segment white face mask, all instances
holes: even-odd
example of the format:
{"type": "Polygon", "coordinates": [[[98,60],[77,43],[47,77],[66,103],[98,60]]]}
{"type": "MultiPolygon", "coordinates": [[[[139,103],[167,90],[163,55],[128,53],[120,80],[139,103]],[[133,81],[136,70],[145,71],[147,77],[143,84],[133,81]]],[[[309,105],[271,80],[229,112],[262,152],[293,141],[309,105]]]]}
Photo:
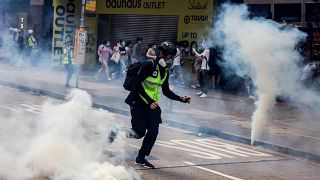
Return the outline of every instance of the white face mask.
{"type": "Polygon", "coordinates": [[[165,67],[166,67],[167,64],[166,63],[164,59],[162,58],[161,58],[158,63],[159,63],[160,66],[165,67]]]}

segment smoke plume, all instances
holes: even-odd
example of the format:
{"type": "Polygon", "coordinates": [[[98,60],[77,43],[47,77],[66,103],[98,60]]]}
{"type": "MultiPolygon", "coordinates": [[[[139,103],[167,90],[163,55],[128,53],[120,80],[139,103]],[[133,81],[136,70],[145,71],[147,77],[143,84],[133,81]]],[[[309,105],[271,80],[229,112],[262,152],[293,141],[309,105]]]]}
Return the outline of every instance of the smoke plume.
{"type": "Polygon", "coordinates": [[[223,48],[224,64],[225,68],[229,68],[236,71],[237,75],[242,76],[247,75],[251,77],[257,89],[258,100],[256,102],[256,109],[252,116],[252,124],[251,139],[252,143],[257,139],[271,117],[272,109],[276,102],[276,97],[280,95],[289,97],[292,102],[313,106],[320,103],[319,97],[314,92],[304,89],[300,81],[300,71],[296,63],[301,60],[301,56],[297,50],[298,43],[305,40],[306,36],[303,32],[299,31],[297,28],[285,26],[276,22],[262,18],[251,18],[246,5],[238,5],[224,4],[219,11],[212,36],[212,43],[223,48]]]}
{"type": "MultiPolygon", "coordinates": [[[[104,152],[108,148],[106,140],[107,133],[112,125],[111,122],[115,120],[108,112],[102,110],[94,111],[90,108],[92,104],[90,95],[84,91],[78,90],[72,90],[68,102],[60,104],[50,102],[46,102],[42,107],[42,111],[39,117],[26,116],[22,114],[14,114],[8,118],[4,117],[0,117],[0,140],[1,144],[0,149],[0,178],[13,180],[17,179],[26,179],[38,177],[47,177],[51,179],[72,179],[76,180],[81,179],[95,180],[104,179],[135,179],[139,177],[132,169],[121,165],[116,166],[109,163],[111,161],[104,152]]],[[[119,148],[124,149],[124,147],[119,148]]]]}

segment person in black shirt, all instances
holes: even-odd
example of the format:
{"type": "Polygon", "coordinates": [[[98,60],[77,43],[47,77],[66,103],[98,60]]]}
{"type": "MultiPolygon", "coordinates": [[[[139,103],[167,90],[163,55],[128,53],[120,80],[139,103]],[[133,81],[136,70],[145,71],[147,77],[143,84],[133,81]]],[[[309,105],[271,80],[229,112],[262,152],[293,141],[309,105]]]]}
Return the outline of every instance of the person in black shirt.
{"type": "MultiPolygon", "coordinates": [[[[159,89],[161,85],[163,94],[170,99],[186,103],[190,103],[192,97],[186,96],[181,97],[177,95],[170,90],[168,81],[169,75],[167,66],[172,63],[172,59],[176,52],[176,48],[171,42],[164,42],[158,47],[158,51],[156,60],[150,60],[142,66],[137,78],[137,86],[134,91],[131,91],[125,101],[130,107],[132,117],[131,121],[132,127],[130,130],[126,129],[126,136],[130,138],[135,138],[139,139],[144,137],[143,142],[136,159],[136,163],[148,168],[154,168],[154,166],[145,159],[145,156],[149,156],[149,155],[158,135],[159,125],[162,121],[161,116],[161,110],[158,103],[160,98],[159,89]]],[[[109,141],[113,142],[117,135],[119,130],[112,130],[109,135],[109,141]]]]}

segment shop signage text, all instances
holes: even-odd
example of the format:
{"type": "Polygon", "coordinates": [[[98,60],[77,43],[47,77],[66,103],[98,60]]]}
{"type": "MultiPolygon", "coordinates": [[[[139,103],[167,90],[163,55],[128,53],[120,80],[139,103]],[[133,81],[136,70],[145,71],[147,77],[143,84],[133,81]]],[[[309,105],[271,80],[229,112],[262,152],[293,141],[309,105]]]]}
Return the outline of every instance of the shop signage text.
{"type": "Polygon", "coordinates": [[[55,29],[54,27],[53,54],[53,61],[56,62],[62,62],[62,57],[64,40],[67,39],[74,39],[74,29],[76,28],[75,17],[75,4],[73,0],[69,0],[69,1],[66,6],[58,5],[55,10],[56,17],[55,18],[54,23],[55,29]]]}
{"type": "Polygon", "coordinates": [[[207,9],[208,1],[206,1],[206,2],[202,4],[201,1],[197,0],[189,0],[189,4],[188,9],[207,9]]]}
{"type": "Polygon", "coordinates": [[[195,32],[182,32],[182,38],[184,39],[189,38],[196,39],[197,37],[197,33],[195,32]]]}
{"type": "Polygon", "coordinates": [[[74,58],[74,63],[77,64],[84,64],[85,62],[86,47],[86,43],[87,31],[81,28],[79,29],[77,29],[75,34],[74,53],[75,57],[74,58]]]}
{"type": "Polygon", "coordinates": [[[86,1],[86,5],[85,9],[88,11],[90,11],[95,12],[96,10],[96,0],[88,0],[86,1]]]}
{"type": "Polygon", "coordinates": [[[184,22],[185,24],[194,23],[208,22],[209,20],[209,16],[205,15],[186,15],[184,18],[184,22]]]}
{"type": "Polygon", "coordinates": [[[106,4],[105,4],[107,8],[111,8],[116,9],[116,8],[120,9],[141,9],[139,8],[148,9],[161,9],[165,8],[166,1],[152,1],[134,0],[106,0],[106,4]]]}

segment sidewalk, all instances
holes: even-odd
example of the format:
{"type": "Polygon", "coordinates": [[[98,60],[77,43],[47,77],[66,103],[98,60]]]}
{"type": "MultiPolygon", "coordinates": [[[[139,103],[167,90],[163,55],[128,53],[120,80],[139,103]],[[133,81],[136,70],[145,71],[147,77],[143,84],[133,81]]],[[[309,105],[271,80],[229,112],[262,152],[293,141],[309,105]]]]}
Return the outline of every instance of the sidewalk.
{"type": "MultiPolygon", "coordinates": [[[[248,144],[250,143],[250,118],[254,109],[254,104],[249,98],[236,96],[218,91],[209,91],[208,98],[201,99],[195,95],[197,90],[174,88],[178,95],[188,95],[193,97],[191,104],[185,104],[178,102],[172,102],[172,111],[166,109],[163,114],[164,123],[174,126],[194,131],[198,133],[212,135],[248,144]]],[[[272,115],[272,119],[260,138],[257,143],[260,146],[281,152],[310,159],[314,161],[320,162],[320,125],[319,116],[309,114],[307,110],[299,109],[296,107],[281,103],[276,105],[272,115]]],[[[0,64],[0,85],[8,86],[62,99],[67,94],[69,89],[64,87],[64,81],[66,74],[64,69],[52,71],[48,70],[29,68],[30,69],[13,67],[4,64],[0,64]]],[[[83,73],[80,78],[80,89],[86,90],[92,95],[94,106],[106,109],[113,112],[129,115],[129,109],[124,100],[128,93],[122,87],[122,83],[111,83],[96,81],[90,73],[83,73]]],[[[170,108],[170,101],[163,97],[161,103],[163,109],[170,108]]],[[[75,79],[72,79],[70,85],[75,87],[75,79]]]]}

